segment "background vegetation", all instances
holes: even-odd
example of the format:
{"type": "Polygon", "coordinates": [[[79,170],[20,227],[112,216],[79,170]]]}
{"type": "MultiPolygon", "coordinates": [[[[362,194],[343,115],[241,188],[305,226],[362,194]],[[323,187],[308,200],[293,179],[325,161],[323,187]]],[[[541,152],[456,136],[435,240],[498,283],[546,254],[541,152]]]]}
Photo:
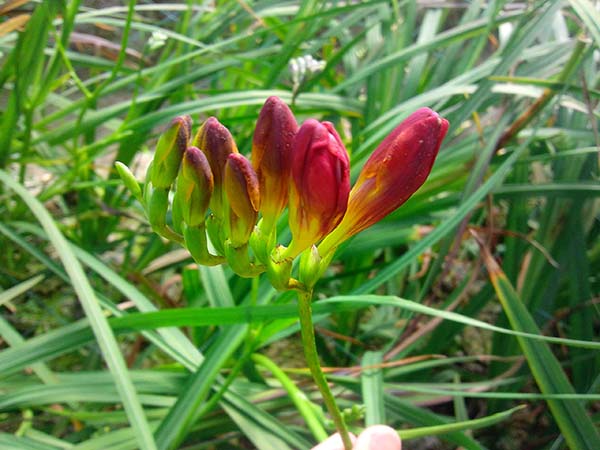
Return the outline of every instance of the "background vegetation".
{"type": "Polygon", "coordinates": [[[600,14],[590,0],[507,2],[380,1],[342,2],[294,1],[140,2],[9,0],[0,5],[0,244],[0,447],[8,449],[228,449],[232,448],[307,449],[332,430],[301,357],[293,294],[277,294],[264,278],[249,280],[234,277],[227,267],[197,268],[185,252],[153,235],[138,206],[118,180],[112,163],[118,159],[143,171],[158,133],[174,115],[191,114],[196,124],[214,114],[233,132],[241,151],[248,152],[258,108],[270,94],[292,101],[299,120],[309,117],[333,120],[350,150],[354,177],[376,144],[416,107],[431,106],[450,121],[451,129],[428,182],[404,207],[342,248],[316,291],[315,311],[320,352],[338,400],[355,429],[382,422],[401,430],[406,448],[527,449],[598,449],[600,365],[598,346],[600,271],[598,152],[600,14]],[[321,71],[306,71],[295,86],[289,60],[308,55],[326,63],[321,71]]]}

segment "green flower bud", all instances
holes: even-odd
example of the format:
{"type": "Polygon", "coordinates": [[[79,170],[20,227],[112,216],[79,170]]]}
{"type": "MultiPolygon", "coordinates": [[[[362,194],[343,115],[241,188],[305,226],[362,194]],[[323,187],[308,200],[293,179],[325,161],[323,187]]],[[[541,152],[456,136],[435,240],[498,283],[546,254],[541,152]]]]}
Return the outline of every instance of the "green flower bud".
{"type": "Polygon", "coordinates": [[[157,144],[150,174],[150,180],[154,187],[161,188],[170,188],[178,173],[182,158],[189,141],[192,122],[190,116],[179,116],[172,120],[170,125],[166,131],[161,135],[157,144]]]}
{"type": "Polygon", "coordinates": [[[116,169],[121,179],[124,183],[127,188],[131,193],[139,202],[143,204],[143,200],[142,191],[139,184],[137,180],[127,165],[124,164],[119,161],[116,161],[115,164],[116,169]]]}

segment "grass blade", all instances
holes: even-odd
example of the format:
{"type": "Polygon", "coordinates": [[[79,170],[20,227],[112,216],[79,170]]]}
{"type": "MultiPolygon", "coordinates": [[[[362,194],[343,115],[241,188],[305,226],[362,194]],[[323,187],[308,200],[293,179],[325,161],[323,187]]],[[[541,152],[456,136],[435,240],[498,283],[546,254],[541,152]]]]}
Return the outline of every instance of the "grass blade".
{"type": "Polygon", "coordinates": [[[406,440],[430,436],[446,434],[452,432],[467,430],[471,430],[490,426],[496,424],[509,418],[515,412],[524,408],[526,406],[520,406],[498,413],[477,419],[445,424],[406,430],[399,430],[399,434],[402,439],[406,440]]]}
{"type": "MultiPolygon", "coordinates": [[[[580,402],[575,400],[549,400],[547,402],[554,417],[570,448],[580,450],[587,449],[591,450],[600,448],[600,435],[580,402]]],[[[516,337],[518,341],[540,390],[545,394],[566,393],[574,393],[574,389],[568,380],[559,362],[545,343],[516,337]]],[[[480,246],[489,275],[501,304],[514,330],[536,334],[540,334],[540,330],[509,281],[485,246],[480,246]]]]}
{"type": "MultiPolygon", "coordinates": [[[[265,305],[249,307],[243,306],[232,308],[191,308],[140,314],[133,313],[123,317],[110,319],[109,322],[115,333],[119,333],[173,326],[210,326],[257,323],[296,318],[297,314],[295,305],[265,305]]],[[[387,296],[363,295],[359,296],[340,296],[317,302],[313,306],[313,314],[317,319],[333,313],[354,311],[371,306],[386,305],[455,322],[504,334],[523,338],[579,348],[600,349],[600,342],[569,339],[524,332],[500,327],[460,314],[426,306],[419,303],[397,297],[387,296]]],[[[30,339],[22,344],[0,352],[0,373],[12,373],[36,362],[46,360],[77,348],[91,341],[93,337],[85,321],[79,321],[30,339]]],[[[174,353],[170,355],[186,366],[189,362],[178,358],[178,354],[174,353]]]]}
{"type": "Polygon", "coordinates": [[[285,390],[304,419],[308,427],[317,441],[322,441],[326,439],[327,435],[315,411],[315,407],[307,397],[278,365],[262,354],[256,353],[251,357],[255,363],[262,366],[271,372],[285,390]]]}
{"type": "Polygon", "coordinates": [[[600,13],[594,7],[592,3],[587,0],[570,0],[569,2],[575,11],[588,28],[589,31],[595,41],[597,46],[600,46],[600,13]]]}
{"type": "Polygon", "coordinates": [[[8,302],[14,298],[26,292],[44,279],[44,275],[39,274],[10,288],[0,292],[0,306],[8,302]]]}
{"type": "Polygon", "coordinates": [[[366,410],[365,419],[365,425],[367,426],[387,423],[385,412],[384,401],[383,374],[380,365],[383,361],[383,356],[382,352],[375,352],[369,351],[363,356],[362,363],[363,370],[361,375],[362,395],[366,410]]]}
{"type": "Polygon", "coordinates": [[[215,380],[221,368],[242,342],[247,332],[247,327],[233,327],[226,329],[217,342],[211,346],[198,370],[190,377],[176,403],[162,422],[156,432],[156,441],[159,449],[172,449],[178,447],[196,418],[196,414],[201,403],[206,399],[214,385],[215,380]]]}
{"type": "Polygon", "coordinates": [[[27,205],[43,227],[54,246],[67,272],[96,337],[98,343],[108,366],[113,375],[114,381],[132,426],[135,430],[140,448],[152,450],[156,448],[153,437],[143,410],[115,338],[109,325],[101,310],[95,295],[77,259],[71,250],[70,245],[59,230],[53,219],[43,205],[21,185],[13,180],[11,176],[4,171],[0,170],[0,181],[15,192],[27,205]]]}

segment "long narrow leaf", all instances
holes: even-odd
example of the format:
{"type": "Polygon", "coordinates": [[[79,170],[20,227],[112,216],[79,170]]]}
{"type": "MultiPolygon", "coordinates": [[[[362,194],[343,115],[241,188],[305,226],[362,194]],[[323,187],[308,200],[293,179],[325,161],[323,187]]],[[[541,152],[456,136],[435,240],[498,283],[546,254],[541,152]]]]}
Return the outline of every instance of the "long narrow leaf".
{"type": "Polygon", "coordinates": [[[99,344],[108,366],[112,373],[121,399],[126,410],[131,424],[136,431],[139,444],[141,448],[152,450],[156,448],[155,444],[137,394],[128,374],[126,365],[115,338],[102,312],[92,289],[76,257],[72,252],[68,243],[43,205],[22,186],[13,180],[11,176],[4,171],[0,170],[0,181],[22,198],[43,227],[54,246],[70,278],[99,344]]]}
{"type": "MultiPolygon", "coordinates": [[[[549,399],[547,402],[559,427],[571,449],[587,449],[592,450],[600,448],[600,436],[594,424],[579,401],[575,400],[559,400],[549,399]]],[[[546,394],[565,393],[575,393],[573,388],[556,358],[545,343],[517,337],[520,346],[524,353],[530,368],[541,391],[546,394]]],[[[500,302],[512,326],[516,330],[531,333],[540,333],[539,329],[508,279],[485,246],[479,245],[484,257],[484,261],[500,302]]]]}
{"type": "Polygon", "coordinates": [[[405,430],[399,430],[399,434],[401,438],[406,440],[430,436],[445,434],[452,432],[459,431],[476,429],[490,426],[506,420],[514,413],[519,410],[523,409],[523,405],[512,409],[477,419],[427,427],[405,430]]]}

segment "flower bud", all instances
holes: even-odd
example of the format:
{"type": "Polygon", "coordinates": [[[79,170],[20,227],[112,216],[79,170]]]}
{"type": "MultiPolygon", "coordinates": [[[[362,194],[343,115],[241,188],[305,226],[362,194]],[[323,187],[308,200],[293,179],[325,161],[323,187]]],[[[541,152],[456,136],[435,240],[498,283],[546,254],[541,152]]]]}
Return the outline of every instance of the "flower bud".
{"type": "Polygon", "coordinates": [[[188,147],[184,154],[180,172],[177,178],[177,188],[174,200],[180,209],[182,219],[188,226],[195,227],[204,223],[214,185],[212,173],[206,156],[196,147],[188,147]]]}
{"type": "Polygon", "coordinates": [[[170,188],[177,175],[184,152],[187,147],[190,136],[192,122],[190,116],[179,116],[172,120],[168,128],[160,137],[157,144],[150,174],[150,180],[154,187],[161,188],[170,188]]]}
{"type": "Polygon", "coordinates": [[[289,223],[292,234],[292,242],[289,248],[289,255],[294,257],[302,251],[320,240],[338,225],[346,211],[349,191],[349,160],[347,152],[332,124],[328,122],[321,123],[313,119],[309,119],[302,124],[294,140],[289,205],[289,223]]]}
{"type": "Polygon", "coordinates": [[[232,153],[238,153],[237,147],[229,130],[224,126],[214,117],[210,117],[204,123],[198,131],[191,145],[198,147],[205,155],[210,165],[214,181],[214,189],[210,203],[210,207],[214,215],[218,217],[223,217],[223,185],[225,166],[228,156],[232,153]]]}
{"type": "Polygon", "coordinates": [[[116,169],[121,179],[124,183],[126,187],[130,192],[139,202],[143,204],[143,194],[139,183],[131,171],[128,166],[119,161],[116,161],[115,164],[116,169]]]}
{"type": "Polygon", "coordinates": [[[449,125],[447,121],[429,108],[421,108],[407,118],[383,140],[365,164],[350,194],[347,211],[341,223],[319,246],[320,255],[325,255],[345,240],[379,221],[403,204],[424,183],[430,172],[449,125]]]}
{"type": "Polygon", "coordinates": [[[231,243],[234,247],[238,247],[247,243],[256,223],[260,198],[258,180],[250,162],[242,155],[238,153],[231,153],[227,159],[224,176],[224,184],[229,206],[228,215],[228,236],[231,243]]]}
{"type": "Polygon", "coordinates": [[[298,126],[293,114],[287,105],[279,97],[272,96],[267,99],[259,114],[252,142],[252,163],[258,177],[261,195],[260,211],[267,228],[271,228],[288,203],[288,190],[291,165],[292,145],[298,126]]]}

